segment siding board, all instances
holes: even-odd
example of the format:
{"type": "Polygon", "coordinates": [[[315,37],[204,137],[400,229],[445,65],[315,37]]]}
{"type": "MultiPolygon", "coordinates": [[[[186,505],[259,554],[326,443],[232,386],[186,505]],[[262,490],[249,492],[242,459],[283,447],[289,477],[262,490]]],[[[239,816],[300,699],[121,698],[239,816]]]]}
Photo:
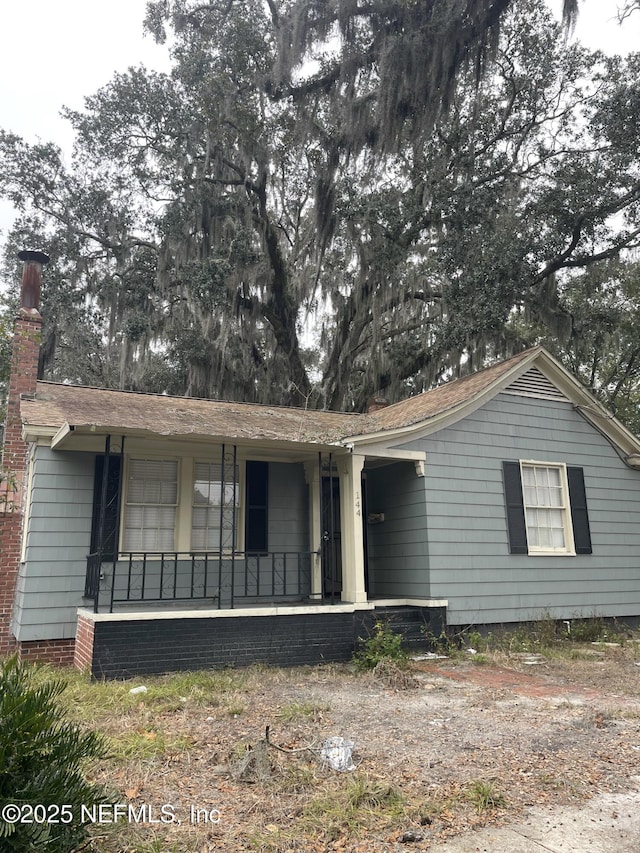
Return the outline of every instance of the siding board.
{"type": "Polygon", "coordinates": [[[369,471],[366,479],[368,513],[384,513],[385,519],[381,524],[366,524],[366,531],[368,547],[369,594],[404,597],[429,597],[428,554],[428,543],[425,513],[424,479],[417,476],[413,464],[402,462],[369,471]]]}
{"type": "Polygon", "coordinates": [[[86,558],[89,548],[92,512],[94,454],[56,451],[36,445],[33,467],[33,476],[26,536],[25,559],[20,568],[12,628],[19,641],[46,639],[65,639],[75,636],[77,606],[82,603],[86,570],[86,558]]]}
{"type": "Polygon", "coordinates": [[[431,596],[449,600],[447,622],[454,625],[526,621],[547,613],[557,618],[574,618],[578,615],[627,616],[640,615],[640,473],[627,467],[610,444],[569,403],[499,394],[463,421],[426,438],[404,444],[404,448],[426,450],[427,462],[424,482],[431,596]],[[501,462],[520,459],[559,462],[583,468],[594,554],[541,556],[509,555],[501,462]]]}

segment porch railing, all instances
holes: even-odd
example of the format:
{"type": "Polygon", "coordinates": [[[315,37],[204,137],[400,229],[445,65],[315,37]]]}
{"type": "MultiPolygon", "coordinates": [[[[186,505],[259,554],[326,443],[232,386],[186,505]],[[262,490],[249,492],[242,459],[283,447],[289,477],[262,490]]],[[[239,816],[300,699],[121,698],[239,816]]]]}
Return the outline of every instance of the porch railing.
{"type": "Polygon", "coordinates": [[[93,553],[88,555],[87,560],[87,568],[86,572],[84,597],[97,602],[100,589],[101,567],[102,562],[100,553],[93,553]]]}
{"type": "Polygon", "coordinates": [[[93,602],[95,613],[101,604],[108,605],[110,613],[116,604],[190,602],[210,602],[212,607],[231,608],[240,602],[301,599],[311,597],[313,566],[316,552],[279,552],[266,553],[170,552],[120,553],[115,561],[102,559],[99,553],[88,554],[85,588],[85,597],[93,602]]]}

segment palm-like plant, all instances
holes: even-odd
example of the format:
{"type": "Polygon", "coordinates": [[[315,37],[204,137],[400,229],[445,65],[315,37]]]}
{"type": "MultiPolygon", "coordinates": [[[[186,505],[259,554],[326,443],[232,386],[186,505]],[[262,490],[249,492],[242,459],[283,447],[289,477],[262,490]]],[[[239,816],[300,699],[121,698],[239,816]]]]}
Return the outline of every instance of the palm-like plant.
{"type": "Polygon", "coordinates": [[[66,718],[66,712],[57,700],[65,688],[64,680],[52,680],[38,684],[33,677],[33,670],[21,665],[15,656],[6,660],[0,670],[0,848],[7,853],[27,853],[41,849],[51,853],[72,853],[87,838],[86,823],[82,821],[81,805],[89,807],[106,799],[101,788],[86,781],[83,771],[85,760],[105,756],[105,742],[98,733],[82,731],[66,718]],[[9,803],[20,807],[23,820],[14,821],[14,809],[4,809],[9,803]],[[40,808],[32,811],[37,804],[40,808]]]}

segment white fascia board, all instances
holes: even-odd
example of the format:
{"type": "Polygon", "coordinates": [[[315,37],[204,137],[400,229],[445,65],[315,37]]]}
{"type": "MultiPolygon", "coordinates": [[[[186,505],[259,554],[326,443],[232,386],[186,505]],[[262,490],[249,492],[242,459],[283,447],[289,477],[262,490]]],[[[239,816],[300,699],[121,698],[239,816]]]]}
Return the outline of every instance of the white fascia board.
{"type": "Polygon", "coordinates": [[[24,441],[28,443],[32,442],[40,444],[42,439],[50,439],[55,435],[57,431],[55,427],[31,425],[23,425],[22,432],[22,437],[24,441]]]}
{"type": "Polygon", "coordinates": [[[65,422],[54,435],[51,442],[51,449],[60,449],[66,443],[68,438],[73,434],[74,428],[67,422],[65,422]]]}
{"type": "Polygon", "coordinates": [[[382,445],[363,448],[363,456],[374,458],[382,458],[391,460],[406,461],[426,461],[426,451],[418,450],[393,449],[382,445]]]}
{"type": "Polygon", "coordinates": [[[91,449],[86,445],[89,439],[97,440],[108,435],[115,437],[125,436],[129,443],[129,449],[138,448],[141,442],[145,447],[150,442],[157,442],[167,448],[175,448],[177,444],[185,447],[204,447],[223,444],[234,445],[253,453],[259,453],[267,459],[274,461],[280,458],[292,461],[306,461],[320,452],[333,454],[337,457],[346,455],[351,451],[342,444],[299,442],[264,438],[237,438],[221,435],[205,435],[193,433],[179,434],[172,433],[166,434],[143,429],[123,429],[117,426],[84,424],[72,425],[65,423],[60,429],[36,427],[31,429],[52,438],[53,449],[91,449]]]}

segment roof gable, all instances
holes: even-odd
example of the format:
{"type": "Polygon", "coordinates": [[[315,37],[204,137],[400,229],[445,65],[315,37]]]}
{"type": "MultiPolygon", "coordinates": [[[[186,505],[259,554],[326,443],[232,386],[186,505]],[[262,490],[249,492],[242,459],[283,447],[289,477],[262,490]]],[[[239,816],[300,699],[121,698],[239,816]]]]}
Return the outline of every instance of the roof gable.
{"type": "Polygon", "coordinates": [[[378,450],[434,433],[463,419],[502,392],[555,400],[573,405],[580,414],[608,439],[625,462],[633,467],[640,468],[640,440],[603,407],[581,383],[542,347],[535,347],[469,376],[444,385],[383,409],[372,415],[368,434],[351,438],[354,445],[378,445],[378,450]]]}
{"type": "Polygon", "coordinates": [[[549,378],[544,375],[537,366],[532,366],[503,389],[502,393],[539,399],[543,399],[570,402],[563,392],[558,389],[549,378]]]}
{"type": "Polygon", "coordinates": [[[450,381],[438,387],[379,410],[371,416],[371,426],[378,431],[399,429],[430,420],[444,413],[466,405],[506,376],[511,376],[521,363],[528,364],[538,351],[529,349],[511,358],[460,379],[450,381]]]}

